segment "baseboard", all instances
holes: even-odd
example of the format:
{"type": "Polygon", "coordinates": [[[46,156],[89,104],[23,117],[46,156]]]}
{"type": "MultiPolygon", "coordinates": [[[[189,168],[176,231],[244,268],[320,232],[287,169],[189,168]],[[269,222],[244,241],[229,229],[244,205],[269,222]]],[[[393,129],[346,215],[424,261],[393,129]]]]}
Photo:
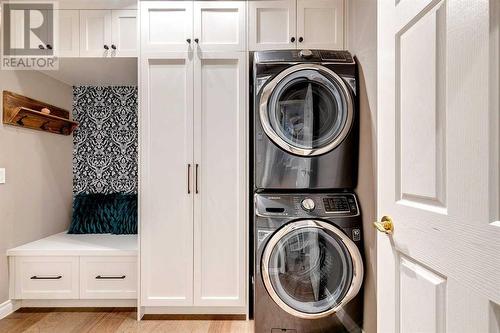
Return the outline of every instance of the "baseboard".
{"type": "Polygon", "coordinates": [[[74,299],[75,300],[60,299],[62,300],[48,299],[37,299],[35,300],[23,300],[19,302],[20,304],[19,306],[23,308],[42,308],[65,307],[71,308],[74,307],[99,307],[97,308],[106,307],[116,307],[137,308],[137,300],[133,299],[100,300],[74,299]]]}
{"type": "Polygon", "coordinates": [[[1,304],[0,305],[0,319],[2,319],[14,312],[20,308],[20,305],[18,301],[12,300],[8,300],[1,304]]]}
{"type": "Polygon", "coordinates": [[[144,306],[143,309],[143,314],[146,315],[241,315],[246,316],[246,307],[181,307],[173,307],[151,306],[144,306]]]}

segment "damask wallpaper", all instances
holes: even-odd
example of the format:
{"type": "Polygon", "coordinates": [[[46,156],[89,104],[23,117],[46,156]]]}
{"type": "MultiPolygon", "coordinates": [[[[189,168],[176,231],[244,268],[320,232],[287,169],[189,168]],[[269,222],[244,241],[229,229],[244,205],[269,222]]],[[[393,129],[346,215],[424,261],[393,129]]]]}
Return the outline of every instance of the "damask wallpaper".
{"type": "Polygon", "coordinates": [[[73,118],[80,124],[74,133],[73,166],[73,194],[88,193],[137,193],[138,173],[138,123],[137,114],[138,104],[137,87],[127,86],[93,87],[89,86],[78,86],[73,88],[73,118]]]}

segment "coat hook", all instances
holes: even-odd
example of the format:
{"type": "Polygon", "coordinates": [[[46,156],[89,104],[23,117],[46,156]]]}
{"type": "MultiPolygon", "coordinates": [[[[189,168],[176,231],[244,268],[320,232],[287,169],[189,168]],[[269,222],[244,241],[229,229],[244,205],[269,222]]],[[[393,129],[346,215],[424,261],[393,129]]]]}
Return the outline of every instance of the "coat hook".
{"type": "Polygon", "coordinates": [[[17,122],[18,125],[23,126],[24,126],[24,124],[23,119],[27,117],[27,115],[25,115],[21,117],[17,122]]]}
{"type": "Polygon", "coordinates": [[[40,127],[42,130],[46,130],[48,129],[47,125],[49,124],[49,121],[47,121],[43,123],[40,127]]]}

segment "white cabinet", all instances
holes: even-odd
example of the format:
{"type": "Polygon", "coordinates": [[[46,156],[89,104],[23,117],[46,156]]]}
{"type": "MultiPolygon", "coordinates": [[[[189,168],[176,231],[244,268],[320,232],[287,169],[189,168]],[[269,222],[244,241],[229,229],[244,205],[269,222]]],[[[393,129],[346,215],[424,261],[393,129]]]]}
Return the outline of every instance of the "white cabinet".
{"type": "Polygon", "coordinates": [[[202,51],[245,51],[245,1],[194,1],[194,28],[193,39],[202,51]]]}
{"type": "Polygon", "coordinates": [[[254,51],[259,50],[307,48],[316,49],[344,49],[344,0],[281,0],[267,1],[251,0],[249,4],[249,49],[254,51]]]}
{"type": "Polygon", "coordinates": [[[202,51],[245,51],[245,1],[171,1],[161,2],[155,1],[141,1],[141,19],[142,25],[141,34],[142,52],[152,54],[160,52],[181,52],[197,50],[202,51]]]}
{"type": "Polygon", "coordinates": [[[275,0],[271,1],[249,1],[249,49],[254,51],[272,49],[295,49],[296,45],[296,0],[275,0]]]}
{"type": "Polygon", "coordinates": [[[244,306],[245,302],[245,246],[244,231],[246,191],[245,184],[246,159],[245,128],[246,119],[245,106],[246,79],[245,52],[203,52],[202,57],[196,55],[194,70],[195,77],[194,102],[194,136],[195,186],[194,193],[194,304],[201,306],[244,306]]]}
{"type": "Polygon", "coordinates": [[[79,55],[80,42],[79,27],[79,10],[59,10],[58,13],[59,25],[58,32],[59,30],[58,43],[54,47],[59,57],[78,57],[79,55]]]}
{"type": "Polygon", "coordinates": [[[112,29],[112,19],[111,10],[80,10],[80,56],[85,57],[102,57],[107,56],[111,53],[112,29]]]}
{"type": "Polygon", "coordinates": [[[137,57],[137,52],[138,37],[137,34],[137,10],[113,10],[112,13],[112,56],[125,57],[137,57]]]}
{"type": "Polygon", "coordinates": [[[142,53],[150,53],[166,51],[188,51],[192,42],[193,22],[192,15],[193,5],[193,1],[140,1],[141,11],[141,20],[142,24],[141,35],[142,53]]]}
{"type": "Polygon", "coordinates": [[[144,116],[141,121],[141,244],[141,306],[208,306],[205,311],[218,306],[238,306],[244,309],[245,299],[245,161],[246,155],[245,131],[246,69],[244,52],[165,52],[158,56],[143,56],[141,64],[141,103],[144,116]]]}
{"type": "Polygon", "coordinates": [[[298,48],[321,49],[343,49],[344,21],[344,0],[297,0],[297,26],[298,48]]]}
{"type": "Polygon", "coordinates": [[[192,285],[193,281],[193,95],[193,64],[186,53],[177,53],[173,52],[160,58],[143,58],[141,65],[141,107],[143,115],[141,125],[142,140],[141,149],[141,230],[141,271],[142,305],[178,306],[191,305],[193,301],[192,285]]]}

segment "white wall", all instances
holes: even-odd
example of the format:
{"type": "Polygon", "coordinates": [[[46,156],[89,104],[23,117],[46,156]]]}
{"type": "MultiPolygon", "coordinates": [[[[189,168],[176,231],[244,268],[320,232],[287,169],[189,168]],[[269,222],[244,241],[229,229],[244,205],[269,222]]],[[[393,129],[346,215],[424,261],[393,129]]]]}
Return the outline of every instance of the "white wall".
{"type": "Polygon", "coordinates": [[[365,333],[376,333],[376,233],[371,223],[377,219],[376,212],[376,142],[377,68],[377,0],[347,0],[347,49],[357,56],[359,63],[360,87],[360,141],[359,176],[357,192],[359,196],[363,217],[366,263],[365,279],[364,328],[365,333]]]}
{"type": "MultiPolygon", "coordinates": [[[[6,168],[6,184],[0,184],[0,304],[8,299],[8,267],[5,253],[6,249],[62,231],[68,227],[71,216],[72,188],[72,136],[66,136],[53,134],[6,125],[2,123],[0,127],[0,168],[6,168]]],[[[35,71],[11,71],[1,70],[0,75],[0,91],[7,90],[64,108],[71,112],[72,104],[72,87],[62,83],[35,71]]]]}

